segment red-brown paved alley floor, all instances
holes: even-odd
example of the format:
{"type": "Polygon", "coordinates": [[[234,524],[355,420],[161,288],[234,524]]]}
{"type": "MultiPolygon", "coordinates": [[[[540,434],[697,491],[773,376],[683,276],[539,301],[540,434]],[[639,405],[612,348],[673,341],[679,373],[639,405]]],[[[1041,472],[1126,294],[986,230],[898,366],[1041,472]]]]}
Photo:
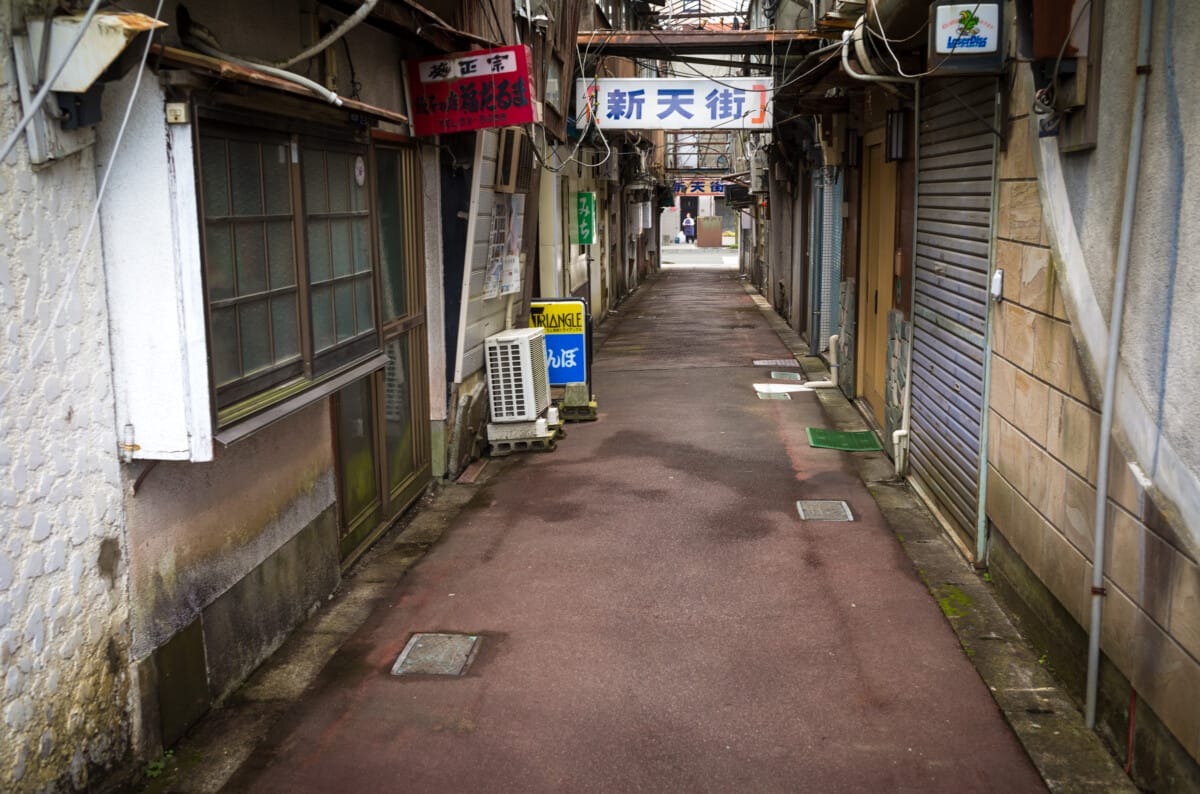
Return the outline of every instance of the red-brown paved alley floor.
{"type": "Polygon", "coordinates": [[[230,782],[228,790],[268,792],[632,791],[1005,792],[1043,791],[1042,783],[844,453],[808,448],[804,428],[824,423],[816,396],[799,393],[793,401],[758,400],[751,384],[769,380],[770,369],[751,365],[754,359],[790,357],[732,272],[666,270],[622,308],[620,323],[600,348],[594,372],[601,420],[572,427],[555,453],[523,457],[493,479],[322,673],[313,688],[230,782]],[[467,676],[455,679],[391,677],[389,669],[413,631],[482,632],[482,649],[467,676]],[[846,499],[857,521],[851,523],[802,523],[794,506],[798,498],[846,499]]]}

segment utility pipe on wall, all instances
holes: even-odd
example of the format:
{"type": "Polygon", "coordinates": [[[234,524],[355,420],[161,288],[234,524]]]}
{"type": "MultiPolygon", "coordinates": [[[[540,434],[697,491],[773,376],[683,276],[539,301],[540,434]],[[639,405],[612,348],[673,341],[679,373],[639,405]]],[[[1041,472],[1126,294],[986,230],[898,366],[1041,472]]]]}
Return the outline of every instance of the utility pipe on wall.
{"type": "Polygon", "coordinates": [[[839,339],[839,335],[835,334],[830,336],[829,343],[830,379],[836,387],[839,382],[839,363],[837,346],[839,339]]]}
{"type": "Polygon", "coordinates": [[[1129,147],[1112,304],[1110,315],[1101,414],[1099,454],[1096,489],[1092,584],[1086,688],[1085,721],[1089,730],[1095,726],[1103,595],[1104,557],[1107,528],[1107,509],[1110,449],[1115,399],[1115,389],[1132,231],[1139,174],[1150,60],[1152,0],[1142,0],[1139,24],[1139,38],[1136,74],[1136,90],[1129,147]]]}
{"type": "MultiPolygon", "coordinates": [[[[977,485],[976,546],[974,565],[977,569],[986,568],[988,563],[988,523],[987,510],[988,488],[988,448],[991,429],[990,418],[990,388],[992,377],[992,355],[994,340],[994,310],[1001,297],[989,293],[985,305],[984,353],[983,385],[982,389],[983,401],[980,423],[979,471],[977,485]]],[[[989,285],[995,276],[995,255],[998,202],[993,188],[990,204],[989,226],[992,231],[989,246],[989,285]]],[[[1000,94],[995,93],[993,117],[998,127],[1002,126],[1005,120],[1001,118],[1004,105],[1000,100],[1000,94]]],[[[999,164],[998,149],[1000,136],[994,136],[993,141],[993,186],[997,182],[999,164]]]]}

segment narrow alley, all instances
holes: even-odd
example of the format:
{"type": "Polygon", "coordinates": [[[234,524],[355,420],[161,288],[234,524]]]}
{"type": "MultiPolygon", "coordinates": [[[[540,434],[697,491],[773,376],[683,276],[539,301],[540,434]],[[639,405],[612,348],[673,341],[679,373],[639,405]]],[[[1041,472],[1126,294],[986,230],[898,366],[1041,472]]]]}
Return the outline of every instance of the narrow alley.
{"type": "Polygon", "coordinates": [[[235,791],[1038,791],[1043,784],[861,481],[843,452],[809,448],[805,428],[826,426],[815,394],[801,391],[790,400],[758,399],[753,383],[770,381],[772,368],[753,362],[791,357],[732,269],[665,269],[621,307],[598,351],[595,372],[600,421],[573,425],[555,453],[510,458],[328,665],[226,787],[235,791]],[[389,671],[413,632],[469,632],[483,636],[477,656],[463,677],[393,676],[389,671]],[[855,519],[851,523],[800,521],[795,502],[805,499],[845,499],[855,519]]]}

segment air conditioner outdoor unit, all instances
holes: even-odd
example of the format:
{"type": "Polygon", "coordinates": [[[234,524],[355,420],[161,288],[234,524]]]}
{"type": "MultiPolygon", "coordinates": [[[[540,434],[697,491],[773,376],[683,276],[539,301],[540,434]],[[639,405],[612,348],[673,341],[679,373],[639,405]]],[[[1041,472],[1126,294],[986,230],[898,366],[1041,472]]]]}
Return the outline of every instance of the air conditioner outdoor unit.
{"type": "Polygon", "coordinates": [[[503,331],[485,339],[486,366],[492,422],[532,422],[537,420],[550,405],[550,389],[548,380],[545,332],[541,327],[503,331]]]}

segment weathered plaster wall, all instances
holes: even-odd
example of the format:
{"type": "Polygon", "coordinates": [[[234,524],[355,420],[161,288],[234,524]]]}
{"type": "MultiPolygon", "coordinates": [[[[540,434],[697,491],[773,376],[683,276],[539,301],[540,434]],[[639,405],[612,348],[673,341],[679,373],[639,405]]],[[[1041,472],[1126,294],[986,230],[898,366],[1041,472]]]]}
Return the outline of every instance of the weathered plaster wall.
{"type": "MultiPolygon", "coordinates": [[[[1200,24],[1190,4],[1172,0],[1158,0],[1153,4],[1152,51],[1141,167],[1120,355],[1133,401],[1121,413],[1135,412],[1137,420],[1122,423],[1144,472],[1181,510],[1192,553],[1200,553],[1200,435],[1195,430],[1195,418],[1200,409],[1200,392],[1193,386],[1193,375],[1200,367],[1200,317],[1190,307],[1200,288],[1200,85],[1195,77],[1200,74],[1200,24]]],[[[1136,82],[1135,70],[1140,2],[1133,0],[1111,0],[1105,4],[1099,116],[1098,144],[1092,151],[1062,155],[1060,163],[1081,257],[1103,321],[1083,329],[1084,339],[1100,370],[1111,303],[1136,82]]]]}
{"type": "MultiPolygon", "coordinates": [[[[1042,218],[1029,117],[1031,80],[1028,68],[1020,68],[1011,103],[1007,151],[1001,155],[996,266],[1004,271],[1004,299],[994,314],[987,505],[989,519],[1023,561],[1082,628],[1087,627],[1090,596],[1092,535],[1099,441],[1099,404],[1086,383],[1042,218]]],[[[1110,480],[1109,520],[1110,526],[1102,649],[1195,760],[1200,756],[1200,567],[1139,486],[1120,452],[1114,452],[1110,480]]]]}
{"type": "MultiPolygon", "coordinates": [[[[27,791],[85,786],[98,770],[120,760],[127,753],[127,573],[107,331],[107,314],[98,230],[84,243],[97,192],[92,149],[35,171],[30,168],[24,137],[0,168],[0,673],[0,791],[27,791]]],[[[0,34],[0,129],[6,137],[21,116],[7,35],[0,34]]],[[[9,30],[9,5],[0,3],[0,32],[9,30]]]]}
{"type": "MultiPolygon", "coordinates": [[[[219,448],[212,463],[161,462],[147,473],[136,495],[127,502],[132,609],[132,652],[135,660],[143,658],[187,625],[209,604],[248,574],[335,501],[335,493],[328,403],[323,401],[226,449],[219,448]]],[[[126,466],[126,480],[131,483],[148,464],[126,466]]]]}

